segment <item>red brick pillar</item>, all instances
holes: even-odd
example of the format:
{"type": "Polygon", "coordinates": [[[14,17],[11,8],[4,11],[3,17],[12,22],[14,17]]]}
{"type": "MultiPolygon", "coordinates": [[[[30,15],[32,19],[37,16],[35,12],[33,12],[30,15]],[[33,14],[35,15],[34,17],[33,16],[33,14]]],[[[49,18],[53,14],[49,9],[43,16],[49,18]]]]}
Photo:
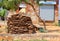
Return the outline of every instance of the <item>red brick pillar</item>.
{"type": "MultiPolygon", "coordinates": [[[[39,25],[38,17],[36,15],[32,7],[33,6],[27,5],[26,9],[26,13],[30,16],[34,25],[39,25]]],[[[38,15],[39,13],[39,6],[36,4],[34,4],[34,7],[37,13],[38,15]]]]}

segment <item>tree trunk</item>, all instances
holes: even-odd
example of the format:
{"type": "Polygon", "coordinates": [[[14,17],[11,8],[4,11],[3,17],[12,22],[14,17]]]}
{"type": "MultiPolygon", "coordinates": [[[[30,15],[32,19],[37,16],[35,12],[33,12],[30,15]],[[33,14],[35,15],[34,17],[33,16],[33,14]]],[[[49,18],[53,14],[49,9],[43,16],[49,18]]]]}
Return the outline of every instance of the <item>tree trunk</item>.
{"type": "Polygon", "coordinates": [[[45,31],[46,29],[45,21],[42,20],[37,13],[35,9],[33,4],[29,3],[25,3],[27,4],[31,6],[32,6],[33,9],[36,15],[39,19],[39,23],[40,22],[42,21],[44,26],[45,31]]]}

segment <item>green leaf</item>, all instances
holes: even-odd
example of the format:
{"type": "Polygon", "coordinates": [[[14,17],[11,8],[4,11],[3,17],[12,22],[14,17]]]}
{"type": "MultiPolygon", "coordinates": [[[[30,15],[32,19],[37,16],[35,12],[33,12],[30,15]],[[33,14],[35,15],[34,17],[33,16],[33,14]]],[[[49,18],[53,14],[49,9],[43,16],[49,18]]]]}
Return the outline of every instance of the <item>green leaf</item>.
{"type": "MultiPolygon", "coordinates": [[[[0,6],[5,8],[8,9],[15,10],[19,7],[17,5],[23,2],[22,1],[26,2],[24,3],[28,3],[32,4],[30,0],[2,0],[2,2],[0,2],[0,6]]],[[[36,2],[36,4],[40,5],[42,4],[39,4],[39,1],[41,0],[35,0],[36,2]]],[[[46,1],[47,0],[45,0],[45,1],[46,1]]]]}
{"type": "Polygon", "coordinates": [[[30,3],[30,0],[23,0],[24,2],[29,3],[30,3]]]}
{"type": "Polygon", "coordinates": [[[0,11],[0,16],[4,16],[6,11],[5,9],[4,9],[0,11]]]}

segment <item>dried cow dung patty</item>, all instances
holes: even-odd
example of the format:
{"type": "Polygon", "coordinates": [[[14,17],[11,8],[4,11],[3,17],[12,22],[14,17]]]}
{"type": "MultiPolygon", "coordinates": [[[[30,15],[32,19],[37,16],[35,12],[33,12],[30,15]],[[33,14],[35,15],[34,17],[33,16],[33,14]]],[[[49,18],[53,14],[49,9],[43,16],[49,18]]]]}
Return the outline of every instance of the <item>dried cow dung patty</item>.
{"type": "Polygon", "coordinates": [[[13,15],[9,18],[8,19],[7,26],[8,24],[8,33],[15,34],[20,34],[29,33],[33,33],[37,31],[37,27],[32,24],[32,22],[31,18],[26,16],[22,16],[19,14],[15,14],[13,15]]]}

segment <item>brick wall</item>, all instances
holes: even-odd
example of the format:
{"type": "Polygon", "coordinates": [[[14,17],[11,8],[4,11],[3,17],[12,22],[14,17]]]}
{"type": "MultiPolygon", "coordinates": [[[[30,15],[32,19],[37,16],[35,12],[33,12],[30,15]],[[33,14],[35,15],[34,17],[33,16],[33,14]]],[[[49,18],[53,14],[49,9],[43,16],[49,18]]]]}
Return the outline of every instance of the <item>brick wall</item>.
{"type": "MultiPolygon", "coordinates": [[[[42,23],[38,21],[38,17],[36,16],[34,11],[32,7],[29,5],[27,5],[26,10],[27,13],[31,18],[34,25],[42,25],[42,23]]],[[[46,22],[46,25],[55,25],[55,23],[58,23],[58,1],[56,1],[57,3],[55,6],[55,21],[53,22],[46,22]]],[[[37,4],[33,4],[38,15],[39,15],[39,6],[37,4]]]]}
{"type": "MultiPolygon", "coordinates": [[[[38,17],[36,15],[33,9],[30,5],[27,5],[27,9],[26,7],[27,11],[26,9],[28,15],[30,16],[34,25],[38,24],[39,25],[38,17]]],[[[34,7],[37,13],[38,15],[39,13],[39,6],[35,4],[34,7]]]]}

